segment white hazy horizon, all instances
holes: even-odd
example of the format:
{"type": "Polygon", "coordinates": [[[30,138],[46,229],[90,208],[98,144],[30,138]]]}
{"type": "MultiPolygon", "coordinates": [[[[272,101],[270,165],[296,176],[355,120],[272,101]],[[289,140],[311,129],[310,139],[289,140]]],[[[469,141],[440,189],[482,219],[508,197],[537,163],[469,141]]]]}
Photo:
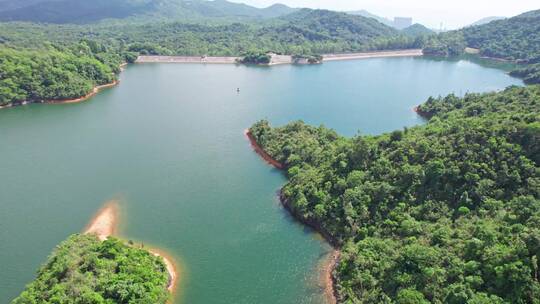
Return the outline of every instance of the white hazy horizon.
{"type": "Polygon", "coordinates": [[[511,17],[527,11],[540,9],[540,3],[536,0],[515,0],[511,1],[505,0],[450,0],[452,1],[428,0],[229,0],[235,2],[244,3],[258,7],[266,7],[276,3],[281,3],[293,7],[305,7],[317,9],[326,9],[340,11],[347,11],[366,10],[373,14],[391,19],[395,17],[412,17],[414,23],[420,23],[432,28],[438,29],[442,26],[446,29],[454,29],[466,26],[483,18],[494,16],[511,17]]]}

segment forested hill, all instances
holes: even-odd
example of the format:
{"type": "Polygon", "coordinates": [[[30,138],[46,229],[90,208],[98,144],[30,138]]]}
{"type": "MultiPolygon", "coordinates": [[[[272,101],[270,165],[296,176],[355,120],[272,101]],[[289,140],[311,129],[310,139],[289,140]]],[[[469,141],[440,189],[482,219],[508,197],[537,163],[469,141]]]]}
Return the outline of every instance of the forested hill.
{"type": "Polygon", "coordinates": [[[35,280],[26,287],[19,297],[13,300],[12,304],[47,303],[141,303],[164,304],[168,302],[170,296],[167,288],[169,280],[165,264],[160,257],[157,257],[145,250],[128,245],[119,240],[112,238],[102,242],[92,235],[73,235],[57,247],[47,261],[40,269],[35,280]]]}
{"type": "Polygon", "coordinates": [[[442,98],[430,98],[418,111],[432,117],[426,125],[397,131],[379,136],[360,136],[345,138],[324,127],[310,127],[299,121],[279,128],[271,128],[265,120],[256,124],[249,130],[266,152],[286,166],[289,181],[282,190],[282,200],[300,219],[319,228],[342,246],[342,258],[335,271],[336,287],[340,303],[536,303],[540,297],[539,267],[540,249],[540,97],[540,86],[510,87],[501,93],[469,94],[462,99],[452,95],[442,98]]]}
{"type": "Polygon", "coordinates": [[[265,52],[270,51],[286,54],[314,54],[392,49],[402,49],[420,47],[423,39],[405,36],[398,31],[369,18],[324,10],[304,9],[286,16],[256,23],[250,22],[227,22],[219,23],[153,22],[142,24],[126,22],[88,26],[82,25],[64,25],[16,23],[0,23],[0,44],[16,47],[34,47],[46,41],[61,45],[79,43],[81,39],[90,40],[109,45],[120,45],[143,54],[178,55],[231,55],[238,56],[248,51],[256,50],[265,52]]]}
{"type": "Polygon", "coordinates": [[[501,20],[497,20],[484,25],[478,26],[468,27],[462,30],[466,42],[468,47],[476,48],[480,50],[481,54],[486,56],[514,60],[520,60],[532,63],[536,63],[540,62],[540,10],[535,10],[512,18],[501,20]]]}
{"type": "Polygon", "coordinates": [[[396,30],[373,19],[360,16],[355,16],[344,13],[326,10],[303,9],[297,12],[278,18],[281,23],[265,26],[258,30],[256,36],[263,40],[270,41],[274,44],[278,43],[282,46],[287,45],[295,45],[297,50],[285,52],[291,54],[304,52],[315,54],[360,51],[387,49],[401,49],[412,48],[419,44],[416,40],[402,35],[396,30]],[[305,51],[301,49],[305,47],[309,47],[305,51]]]}
{"type": "Polygon", "coordinates": [[[517,76],[523,77],[527,83],[540,83],[540,10],[525,13],[512,18],[493,21],[483,25],[467,27],[460,30],[443,33],[432,39],[426,44],[424,50],[426,54],[443,55],[462,55],[466,47],[478,49],[481,56],[485,56],[518,62],[528,65],[521,70],[514,73],[517,76]]]}
{"type": "Polygon", "coordinates": [[[348,33],[350,38],[354,38],[353,35],[361,35],[370,38],[385,36],[397,35],[398,31],[371,18],[339,12],[324,10],[303,9],[299,11],[279,18],[286,21],[293,25],[301,28],[305,28],[318,33],[336,37],[344,37],[344,32],[348,33]]]}
{"type": "Polygon", "coordinates": [[[131,21],[142,20],[146,21],[154,19],[189,20],[195,20],[207,18],[272,18],[291,13],[297,10],[281,4],[278,4],[262,9],[243,4],[230,2],[223,0],[208,1],[204,0],[94,0],[90,1],[84,0],[3,0],[0,4],[6,8],[0,10],[0,21],[18,21],[60,23],[92,23],[107,19],[122,19],[131,17],[131,21]]]}
{"type": "Polygon", "coordinates": [[[530,63],[536,63],[540,61],[540,10],[525,13],[512,18],[493,21],[484,25],[466,27],[460,30],[439,34],[439,39],[433,40],[431,44],[428,44],[426,50],[429,52],[454,55],[458,55],[462,53],[466,47],[475,48],[479,50],[481,55],[485,56],[511,60],[518,60],[530,63]]]}
{"type": "Polygon", "coordinates": [[[24,101],[33,102],[49,101],[78,98],[91,92],[95,86],[109,84],[117,79],[117,75],[120,71],[119,65],[129,59],[127,53],[122,54],[110,52],[102,45],[84,42],[67,48],[55,48],[51,47],[38,50],[20,50],[0,47],[0,106],[19,103],[24,101]]]}
{"type": "Polygon", "coordinates": [[[417,36],[428,36],[433,35],[436,33],[434,31],[428,28],[423,25],[416,23],[402,30],[401,29],[401,33],[407,35],[416,37],[417,36]]]}

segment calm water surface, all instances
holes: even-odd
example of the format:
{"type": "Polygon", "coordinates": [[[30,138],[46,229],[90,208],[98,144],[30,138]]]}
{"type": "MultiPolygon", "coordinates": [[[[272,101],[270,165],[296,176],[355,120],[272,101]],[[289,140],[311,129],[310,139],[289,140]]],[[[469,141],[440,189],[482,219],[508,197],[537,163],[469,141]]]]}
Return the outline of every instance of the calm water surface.
{"type": "Polygon", "coordinates": [[[105,201],[116,198],[122,201],[122,236],[163,248],[171,253],[180,262],[181,281],[176,302],[194,304],[224,303],[323,303],[316,269],[329,247],[311,231],[296,223],[281,209],[275,193],[286,180],[281,173],[265,164],[251,149],[243,134],[243,130],[264,117],[277,126],[299,118],[311,124],[324,124],[347,136],[358,133],[375,134],[422,123],[410,109],[432,95],[496,90],[521,82],[508,76],[502,71],[464,61],[450,62],[416,58],[395,58],[328,63],[317,66],[282,66],[263,68],[228,65],[187,65],[153,64],[130,66],[122,75],[122,85],[101,93],[86,103],[66,105],[34,105],[0,110],[0,303],[6,303],[17,295],[34,276],[35,271],[55,246],[70,234],[80,231],[105,201]]]}

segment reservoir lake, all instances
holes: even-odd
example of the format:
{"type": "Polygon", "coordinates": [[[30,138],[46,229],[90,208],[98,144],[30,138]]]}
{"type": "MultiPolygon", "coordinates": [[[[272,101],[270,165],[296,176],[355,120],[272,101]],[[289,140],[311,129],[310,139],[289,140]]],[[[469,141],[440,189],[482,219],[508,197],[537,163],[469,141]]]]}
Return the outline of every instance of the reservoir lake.
{"type": "Polygon", "coordinates": [[[327,126],[346,136],[358,134],[377,134],[424,123],[411,109],[431,96],[498,90],[523,82],[507,75],[504,70],[464,60],[444,61],[425,58],[379,58],[354,61],[329,62],[321,65],[258,67],[229,65],[175,64],[131,64],[121,75],[121,85],[101,92],[84,103],[56,105],[30,105],[0,110],[0,303],[7,303],[20,293],[56,245],[71,234],[80,232],[105,202],[118,199],[121,210],[120,237],[163,249],[177,260],[180,277],[175,303],[202,304],[322,304],[324,300],[319,271],[331,248],[320,236],[297,222],[281,207],[276,193],[286,181],[283,173],[266,164],[252,149],[243,131],[259,119],[268,119],[275,127],[300,118],[310,124],[327,126]]]}

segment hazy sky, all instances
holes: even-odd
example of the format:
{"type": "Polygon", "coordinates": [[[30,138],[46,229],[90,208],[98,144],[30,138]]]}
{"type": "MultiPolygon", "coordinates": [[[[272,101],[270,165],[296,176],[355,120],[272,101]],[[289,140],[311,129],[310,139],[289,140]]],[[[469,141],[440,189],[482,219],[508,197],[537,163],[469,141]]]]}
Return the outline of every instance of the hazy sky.
{"type": "Polygon", "coordinates": [[[415,22],[419,22],[431,27],[439,28],[442,21],[444,27],[449,29],[456,28],[466,25],[488,16],[513,16],[531,10],[540,9],[540,0],[443,0],[445,1],[437,0],[230,0],[236,2],[241,2],[260,7],[265,7],[275,3],[282,3],[294,7],[301,7],[320,8],[343,11],[364,9],[381,16],[392,18],[395,16],[402,16],[413,17],[415,22]]]}

